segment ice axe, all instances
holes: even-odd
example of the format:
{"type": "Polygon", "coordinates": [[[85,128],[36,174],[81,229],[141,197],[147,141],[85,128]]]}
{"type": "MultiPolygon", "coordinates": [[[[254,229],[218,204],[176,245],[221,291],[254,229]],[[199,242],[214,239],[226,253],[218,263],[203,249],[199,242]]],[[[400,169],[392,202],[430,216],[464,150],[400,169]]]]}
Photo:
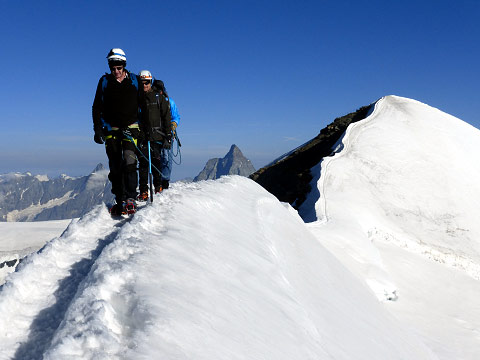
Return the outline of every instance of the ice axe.
{"type": "Polygon", "coordinates": [[[153,194],[152,175],[152,167],[151,156],[150,141],[148,141],[148,152],[149,170],[149,177],[150,195],[150,200],[152,204],[153,202],[153,194]]]}

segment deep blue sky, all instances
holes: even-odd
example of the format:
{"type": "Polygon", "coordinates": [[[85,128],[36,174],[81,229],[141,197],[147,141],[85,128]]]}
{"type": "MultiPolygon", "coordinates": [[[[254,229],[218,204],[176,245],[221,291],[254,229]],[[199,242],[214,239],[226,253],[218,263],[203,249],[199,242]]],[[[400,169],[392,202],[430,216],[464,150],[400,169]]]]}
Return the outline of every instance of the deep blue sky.
{"type": "Polygon", "coordinates": [[[190,1],[22,1],[0,0],[0,60],[3,84],[0,88],[0,116],[2,124],[2,139],[0,147],[0,173],[15,171],[48,174],[86,175],[100,162],[106,163],[104,147],[93,143],[91,108],[98,79],[108,69],[105,57],[111,47],[120,47],[127,53],[127,68],[135,72],[146,69],[165,82],[169,93],[178,105],[182,119],[178,130],[182,141],[182,166],[174,166],[173,179],[196,176],[210,157],[223,157],[234,142],[258,168],[317,135],[320,130],[336,118],[391,94],[413,98],[442,110],[480,128],[479,74],[480,0],[444,1],[341,1],[250,1],[246,0],[190,1]]]}

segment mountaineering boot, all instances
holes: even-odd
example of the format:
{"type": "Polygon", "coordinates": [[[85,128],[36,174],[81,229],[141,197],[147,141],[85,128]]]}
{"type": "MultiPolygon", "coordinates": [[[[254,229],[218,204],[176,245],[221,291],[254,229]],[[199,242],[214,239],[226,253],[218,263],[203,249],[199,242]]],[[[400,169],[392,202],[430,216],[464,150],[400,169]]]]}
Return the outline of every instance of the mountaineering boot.
{"type": "Polygon", "coordinates": [[[161,193],[163,190],[162,186],[156,186],[155,189],[155,194],[161,193]]]}
{"type": "Polygon", "coordinates": [[[131,215],[135,213],[137,209],[137,207],[136,203],[134,199],[133,199],[130,198],[125,201],[125,205],[124,206],[126,211],[128,215],[131,215]]]}
{"type": "Polygon", "coordinates": [[[161,185],[163,189],[168,189],[169,187],[169,180],[162,180],[162,185],[161,185]]]}
{"type": "Polygon", "coordinates": [[[141,201],[144,202],[148,200],[148,190],[146,191],[144,191],[140,193],[137,197],[137,201],[141,201]]]}
{"type": "Polygon", "coordinates": [[[110,212],[111,216],[121,216],[127,214],[127,213],[124,208],[123,204],[115,204],[110,208],[110,212]]]}

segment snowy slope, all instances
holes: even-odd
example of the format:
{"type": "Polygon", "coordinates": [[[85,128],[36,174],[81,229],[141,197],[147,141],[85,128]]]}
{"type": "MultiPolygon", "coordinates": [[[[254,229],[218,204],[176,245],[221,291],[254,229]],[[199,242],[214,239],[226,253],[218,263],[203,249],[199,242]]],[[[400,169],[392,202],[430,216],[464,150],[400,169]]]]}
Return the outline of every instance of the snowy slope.
{"type": "Polygon", "coordinates": [[[369,289],[348,272],[316,239],[295,212],[250,180],[233,175],[219,180],[187,184],[176,184],[155,199],[153,205],[141,209],[131,221],[113,221],[101,205],[79,220],[74,220],[62,236],[49,242],[40,253],[30,256],[8,280],[0,292],[0,359],[17,358],[74,359],[367,359],[436,359],[435,355],[410,331],[400,325],[375,298],[369,289]]]}
{"type": "Polygon", "coordinates": [[[21,259],[29,254],[38,250],[49,240],[61,234],[72,220],[57,220],[55,221],[23,223],[8,222],[0,222],[0,286],[4,283],[5,277],[7,274],[14,271],[16,266],[21,259]]]}
{"type": "Polygon", "coordinates": [[[317,219],[308,225],[318,239],[360,278],[368,284],[380,299],[399,299],[394,303],[385,304],[403,321],[416,328],[445,359],[478,359],[480,355],[480,309],[478,302],[480,271],[480,223],[478,219],[478,200],[480,196],[480,131],[458,119],[417,101],[390,95],[377,102],[373,113],[366,119],[350,126],[341,142],[340,151],[332,157],[326,159],[313,170],[318,175],[311,185],[315,189],[299,211],[305,219],[317,219]]]}
{"type": "Polygon", "coordinates": [[[250,180],[234,176],[195,184],[175,184],[129,221],[113,221],[101,205],[80,219],[74,220],[63,235],[50,241],[41,252],[28,257],[0,290],[0,359],[157,359],[409,359],[474,360],[480,357],[480,336],[479,225],[476,221],[479,175],[480,131],[447,114],[413,100],[391,96],[378,101],[371,116],[351,126],[336,148],[339,152],[315,167],[314,189],[300,211],[303,218],[311,221],[306,225],[291,208],[281,203],[250,180]]]}
{"type": "Polygon", "coordinates": [[[26,255],[43,247],[45,243],[55,237],[60,236],[72,220],[53,220],[51,221],[25,222],[0,222],[0,254],[18,253],[20,251],[26,255]]]}

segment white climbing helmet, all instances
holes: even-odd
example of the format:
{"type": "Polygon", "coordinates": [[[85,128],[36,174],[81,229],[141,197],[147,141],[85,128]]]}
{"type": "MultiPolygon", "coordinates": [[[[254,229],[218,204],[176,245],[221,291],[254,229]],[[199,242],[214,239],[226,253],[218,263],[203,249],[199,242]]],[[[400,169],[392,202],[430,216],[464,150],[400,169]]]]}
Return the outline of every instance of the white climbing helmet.
{"type": "Polygon", "coordinates": [[[118,48],[114,48],[109,51],[107,58],[109,64],[121,64],[126,65],[126,57],[125,53],[122,49],[118,48]]]}
{"type": "Polygon", "coordinates": [[[140,79],[143,81],[150,81],[151,83],[152,79],[153,79],[151,74],[150,71],[146,70],[142,70],[139,75],[140,79]]]}

